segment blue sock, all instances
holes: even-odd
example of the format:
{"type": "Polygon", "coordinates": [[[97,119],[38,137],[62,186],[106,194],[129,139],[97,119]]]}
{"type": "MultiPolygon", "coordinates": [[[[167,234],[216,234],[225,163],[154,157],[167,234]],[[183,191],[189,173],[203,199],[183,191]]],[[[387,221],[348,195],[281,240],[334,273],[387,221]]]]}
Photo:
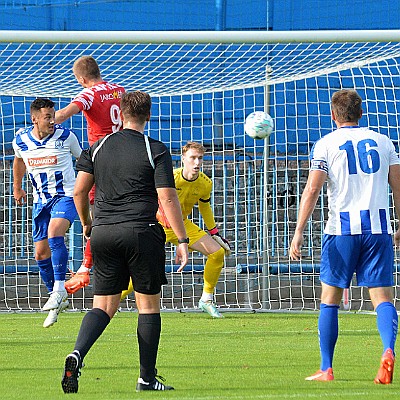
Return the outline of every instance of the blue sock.
{"type": "Polygon", "coordinates": [[[394,350],[396,339],[398,327],[398,317],[397,312],[394,306],[391,302],[383,302],[376,307],[377,319],[377,325],[383,345],[383,349],[385,352],[388,348],[392,349],[394,355],[394,350]]]}
{"type": "Polygon", "coordinates": [[[338,336],[338,313],[339,305],[329,305],[321,303],[318,324],[319,337],[321,357],[321,365],[320,369],[325,370],[332,367],[334,351],[336,343],[338,336]]]}
{"type": "Polygon", "coordinates": [[[53,266],[54,274],[54,280],[65,281],[65,279],[67,268],[68,258],[69,254],[65,244],[63,235],[62,237],[57,237],[49,238],[48,240],[51,251],[51,258],[53,266]]]}
{"type": "Polygon", "coordinates": [[[46,287],[49,292],[52,292],[54,283],[54,272],[51,258],[47,258],[49,259],[41,260],[37,260],[37,262],[39,269],[40,275],[46,287]]]}

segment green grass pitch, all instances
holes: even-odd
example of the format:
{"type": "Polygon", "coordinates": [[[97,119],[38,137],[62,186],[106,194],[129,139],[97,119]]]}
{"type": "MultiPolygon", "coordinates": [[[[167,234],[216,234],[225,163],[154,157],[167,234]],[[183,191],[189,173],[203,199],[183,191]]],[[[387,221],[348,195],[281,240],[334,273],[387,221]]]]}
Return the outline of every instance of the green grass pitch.
{"type": "Polygon", "coordinates": [[[317,314],[226,313],[224,319],[217,320],[200,313],[162,313],[163,324],[158,363],[159,374],[166,378],[166,383],[175,387],[176,391],[135,393],[135,385],[138,375],[138,358],[136,334],[137,313],[123,312],[117,314],[85,359],[78,394],[63,394],[60,384],[65,356],[72,351],[83,314],[71,312],[61,314],[58,323],[49,329],[42,328],[45,313],[0,314],[0,396],[2,400],[37,399],[50,400],[65,399],[98,400],[149,399],[317,399],[379,399],[400,398],[400,376],[395,369],[394,384],[385,386],[373,384],[382,350],[374,315],[339,314],[340,333],[334,363],[335,380],[331,382],[305,382],[304,377],[315,372],[319,366],[319,355],[317,331],[317,314]]]}

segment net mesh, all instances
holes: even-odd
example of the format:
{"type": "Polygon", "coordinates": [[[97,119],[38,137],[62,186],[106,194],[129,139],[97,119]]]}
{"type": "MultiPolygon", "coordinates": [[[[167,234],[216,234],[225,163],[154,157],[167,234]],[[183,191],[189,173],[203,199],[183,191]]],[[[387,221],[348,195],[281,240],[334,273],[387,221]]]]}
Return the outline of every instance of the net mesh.
{"type": "MultiPolygon", "coordinates": [[[[46,290],[41,283],[33,253],[31,234],[31,185],[25,182],[28,193],[28,207],[17,208],[12,197],[12,154],[11,142],[17,130],[30,124],[29,104],[36,97],[51,97],[59,108],[64,107],[82,89],[75,80],[71,70],[74,60],[82,55],[92,55],[98,60],[105,81],[121,83],[128,90],[142,90],[150,93],[153,99],[152,116],[146,133],[165,142],[170,149],[176,166],[180,166],[180,147],[189,140],[201,141],[208,149],[203,170],[213,181],[212,205],[221,234],[231,242],[234,253],[227,259],[216,290],[216,300],[223,310],[316,310],[319,302],[319,261],[324,222],[326,218],[326,193],[322,192],[313,216],[307,226],[303,262],[297,263],[289,262],[288,249],[295,226],[299,201],[308,175],[308,154],[313,143],[333,129],[330,113],[330,99],[333,92],[342,88],[356,88],[364,100],[364,116],[360,123],[389,136],[398,148],[399,104],[400,97],[399,42],[311,43],[222,43],[216,44],[164,43],[0,43],[0,114],[2,155],[0,169],[0,197],[2,202],[0,228],[0,310],[38,310],[47,299],[46,290]],[[275,121],[275,129],[268,141],[253,140],[244,133],[244,118],[253,111],[267,109],[275,121]]],[[[177,273],[173,263],[174,249],[167,245],[167,273],[169,284],[162,289],[162,305],[164,309],[195,310],[202,290],[202,275],[205,259],[198,253],[192,253],[190,264],[183,273],[177,273]]],[[[67,236],[71,270],[77,270],[82,258],[82,234],[77,220],[67,236]]],[[[371,310],[371,305],[366,291],[352,285],[350,292],[351,310],[371,310]]],[[[64,123],[72,128],[83,144],[87,147],[86,122],[80,114],[64,123]]],[[[72,296],[72,309],[91,308],[91,286],[72,296]]],[[[134,300],[131,295],[121,304],[122,308],[135,307],[134,300]]],[[[194,222],[204,225],[196,207],[193,213],[194,222]]],[[[395,274],[396,284],[396,302],[399,275],[396,256],[395,274]]]]}

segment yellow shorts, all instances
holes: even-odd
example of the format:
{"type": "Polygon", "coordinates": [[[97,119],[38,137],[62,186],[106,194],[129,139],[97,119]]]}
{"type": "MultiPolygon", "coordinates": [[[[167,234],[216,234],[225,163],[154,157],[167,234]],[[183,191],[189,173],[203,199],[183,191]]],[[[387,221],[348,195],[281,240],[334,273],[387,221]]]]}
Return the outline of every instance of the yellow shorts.
{"type": "MultiPolygon", "coordinates": [[[[186,231],[187,235],[189,238],[189,247],[200,239],[207,234],[205,231],[188,219],[184,219],[184,224],[186,231]]],[[[178,239],[177,237],[171,228],[164,228],[164,229],[166,236],[166,240],[167,244],[169,242],[175,244],[173,245],[178,245],[178,239]]]]}

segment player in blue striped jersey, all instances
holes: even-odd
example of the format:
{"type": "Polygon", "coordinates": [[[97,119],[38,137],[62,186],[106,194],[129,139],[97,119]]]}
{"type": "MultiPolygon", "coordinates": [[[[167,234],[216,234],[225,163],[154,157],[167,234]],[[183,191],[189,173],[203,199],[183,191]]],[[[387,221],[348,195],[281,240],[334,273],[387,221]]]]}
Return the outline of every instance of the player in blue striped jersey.
{"type": "Polygon", "coordinates": [[[54,123],[55,117],[54,102],[48,99],[36,99],[31,103],[30,110],[33,125],[18,131],[13,141],[15,156],[13,166],[13,195],[18,205],[23,205],[26,201],[26,193],[22,187],[23,177],[27,172],[33,187],[32,231],[35,248],[35,258],[38,264],[41,276],[51,296],[42,309],[50,312],[43,325],[47,328],[55,323],[60,312],[68,306],[67,293],[64,286],[68,260],[68,252],[64,239],[66,233],[77,215],[73,200],[73,192],[75,180],[75,172],[73,166],[73,157],[78,158],[82,150],[78,140],[74,133],[70,130],[54,123]]]}
{"type": "MultiPolygon", "coordinates": [[[[297,225],[290,249],[291,260],[299,260],[301,256],[301,247],[303,243],[303,232],[316,204],[323,185],[327,180],[327,188],[329,211],[322,245],[320,279],[322,288],[319,320],[318,324],[320,341],[321,363],[320,370],[305,379],[324,381],[333,380],[332,360],[338,335],[338,311],[344,289],[349,288],[354,273],[356,273],[357,285],[368,287],[372,304],[377,314],[377,324],[383,345],[383,353],[379,370],[374,382],[380,384],[392,383],[394,363],[394,350],[398,326],[398,317],[393,302],[393,269],[394,259],[392,229],[390,221],[388,183],[391,188],[397,215],[400,216],[400,163],[393,144],[388,137],[368,129],[359,127],[358,122],[362,115],[362,99],[355,90],[340,90],[333,95],[331,105],[332,118],[336,124],[337,129],[316,142],[312,151],[309,177],[301,199],[297,225]]],[[[400,230],[394,233],[395,246],[400,246],[400,230]]]]}

